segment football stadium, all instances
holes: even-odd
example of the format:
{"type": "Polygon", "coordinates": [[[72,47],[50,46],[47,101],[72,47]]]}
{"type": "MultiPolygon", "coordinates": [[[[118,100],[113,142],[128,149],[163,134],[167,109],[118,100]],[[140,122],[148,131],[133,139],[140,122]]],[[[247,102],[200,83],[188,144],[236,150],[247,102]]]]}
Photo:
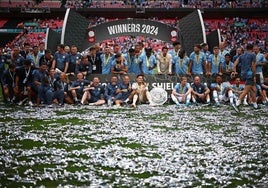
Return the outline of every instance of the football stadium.
{"type": "Polygon", "coordinates": [[[158,0],[29,0],[0,0],[0,147],[0,187],[255,187],[264,188],[268,187],[268,126],[268,0],[158,0]]]}

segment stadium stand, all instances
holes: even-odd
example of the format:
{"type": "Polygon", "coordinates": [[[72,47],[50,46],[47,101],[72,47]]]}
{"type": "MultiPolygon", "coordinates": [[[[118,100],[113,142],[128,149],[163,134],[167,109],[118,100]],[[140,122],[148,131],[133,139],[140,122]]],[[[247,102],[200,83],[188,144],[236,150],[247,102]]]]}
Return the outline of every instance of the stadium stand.
{"type": "MultiPolygon", "coordinates": [[[[164,0],[158,1],[153,0],[141,1],[126,1],[120,0],[122,1],[108,0],[93,0],[89,1],[79,0],[67,0],[64,6],[67,8],[134,8],[140,6],[146,8],[168,8],[166,9],[173,8],[254,8],[254,7],[258,8],[267,6],[267,1],[261,0],[252,0],[236,1],[208,0],[200,1],[202,0],[188,1],[184,1],[180,0],[176,1],[174,0],[168,1],[164,0]]],[[[0,7],[12,7],[47,8],[59,8],[63,5],[61,0],[44,0],[37,4],[36,1],[32,0],[23,1],[19,0],[0,0],[0,7]]]]}
{"type": "Polygon", "coordinates": [[[55,0],[45,0],[43,1],[37,5],[35,6],[38,8],[60,8],[61,6],[61,1],[55,0]]]}
{"type": "Polygon", "coordinates": [[[232,19],[227,18],[223,19],[205,19],[206,32],[208,33],[214,30],[219,29],[220,29],[221,33],[221,35],[225,38],[223,39],[230,43],[229,44],[230,48],[232,48],[244,42],[244,39],[247,39],[247,42],[253,43],[257,43],[262,49],[267,49],[268,31],[268,19],[242,19],[237,17],[232,19]]]}
{"type": "Polygon", "coordinates": [[[5,47],[6,45],[6,47],[11,45],[12,41],[14,41],[14,38],[19,34],[15,33],[0,33],[0,39],[1,37],[0,43],[0,47],[5,47]]]}
{"type": "MultiPolygon", "coordinates": [[[[243,19],[236,17],[237,18],[211,19],[204,19],[207,34],[217,29],[220,29],[223,40],[228,41],[229,48],[233,48],[242,44],[246,41],[243,40],[247,38],[247,42],[251,42],[259,44],[261,48],[267,50],[268,48],[267,43],[268,37],[268,19],[243,19]]],[[[58,18],[54,19],[32,20],[25,21],[20,23],[16,22],[10,25],[10,21],[4,19],[0,21],[0,26],[5,27],[14,28],[14,25],[18,25],[22,28],[25,28],[25,23],[30,24],[38,23],[38,27],[27,27],[27,32],[23,34],[18,35],[13,42],[9,43],[12,45],[27,42],[37,45],[40,41],[44,41],[45,35],[45,30],[41,30],[49,27],[49,28],[58,30],[60,33],[62,26],[64,20],[58,18]]],[[[149,39],[142,36],[136,37],[131,37],[124,36],[116,38],[112,42],[111,40],[103,41],[102,45],[108,44],[112,46],[115,43],[119,43],[122,47],[123,51],[125,51],[133,45],[134,41],[143,41],[151,45],[157,52],[161,49],[163,45],[169,45],[163,42],[153,39],[149,39]]],[[[115,19],[109,19],[102,17],[94,17],[89,19],[92,25],[97,25],[106,22],[114,20],[115,19]]],[[[156,20],[173,26],[177,26],[179,19],[163,19],[151,18],[152,20],[156,20]]],[[[10,42],[9,38],[6,42],[10,42]]]]}
{"type": "Polygon", "coordinates": [[[35,3],[37,2],[33,0],[21,1],[23,0],[1,0],[0,3],[0,7],[10,7],[17,8],[15,7],[32,8],[60,8],[61,6],[61,1],[59,0],[44,0],[39,3],[35,3]]]}
{"type": "MultiPolygon", "coordinates": [[[[221,0],[207,0],[203,1],[199,0],[192,1],[174,0],[169,1],[163,0],[159,1],[151,0],[130,1],[102,0],[93,0],[89,1],[79,0],[68,0],[64,1],[60,0],[43,0],[38,3],[34,0],[20,1],[22,0],[0,0],[0,7],[16,7],[51,8],[59,9],[62,6],[61,3],[66,2],[65,7],[78,8],[136,8],[134,7],[155,8],[204,8],[253,8],[266,6],[265,1],[261,0],[253,0],[233,1],[233,2],[221,0]]],[[[233,17],[235,18],[212,18],[204,18],[205,27],[207,34],[217,29],[220,29],[222,40],[226,40],[230,48],[232,48],[243,43],[245,39],[250,42],[258,43],[262,48],[267,50],[268,20],[264,18],[258,18],[244,19],[233,17]]],[[[60,32],[63,24],[63,20],[58,18],[44,18],[47,16],[43,16],[41,20],[28,20],[0,18],[0,29],[21,29],[19,30],[13,30],[17,32],[17,37],[10,43],[10,39],[7,40],[9,44],[13,44],[21,43],[23,41],[31,41],[36,44],[38,41],[42,41],[45,34],[45,29],[50,28],[60,32]]],[[[182,17],[163,18],[151,17],[150,19],[159,21],[178,28],[179,19],[182,17]]],[[[90,26],[97,25],[109,21],[115,20],[118,18],[106,18],[98,16],[93,17],[87,17],[90,21],[90,26]]],[[[156,40],[150,40],[140,36],[135,39],[136,40],[146,41],[156,49],[160,49],[162,45],[168,45],[156,40]]],[[[114,42],[108,41],[108,43],[112,43],[119,42],[127,48],[131,45],[127,42],[134,40],[132,37],[118,37],[114,42]]]]}
{"type": "Polygon", "coordinates": [[[81,1],[75,0],[67,0],[65,6],[67,8],[134,8],[138,6],[140,6],[146,8],[168,8],[166,9],[173,8],[251,8],[255,7],[259,8],[265,6],[265,1],[259,0],[255,0],[233,1],[228,1],[216,0],[214,1],[210,0],[200,1],[202,0],[190,1],[184,1],[180,0],[176,1],[167,1],[163,0],[159,1],[152,0],[142,1],[125,1],[103,0],[87,1],[79,0],[81,1]]]}
{"type": "Polygon", "coordinates": [[[0,20],[0,28],[1,28],[6,24],[8,20],[6,19],[2,19],[4,20],[0,20]]]}
{"type": "Polygon", "coordinates": [[[35,3],[34,2],[33,0],[22,1],[16,0],[1,0],[0,3],[0,7],[33,7],[35,3]]]}
{"type": "Polygon", "coordinates": [[[3,20],[3,23],[2,28],[7,29],[13,29],[17,28],[17,26],[24,20],[21,18],[17,18],[19,19],[7,19],[9,20],[5,19],[1,19],[2,22],[3,20]]]}

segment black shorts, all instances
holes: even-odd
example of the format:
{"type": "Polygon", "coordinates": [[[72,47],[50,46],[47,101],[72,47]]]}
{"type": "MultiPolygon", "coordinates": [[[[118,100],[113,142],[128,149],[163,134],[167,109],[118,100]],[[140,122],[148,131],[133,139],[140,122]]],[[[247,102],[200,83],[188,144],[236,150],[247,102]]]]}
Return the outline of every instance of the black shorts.
{"type": "Polygon", "coordinates": [[[251,77],[250,75],[250,77],[246,75],[241,75],[241,80],[244,81],[245,81],[245,85],[248,85],[253,86],[257,83],[254,82],[254,77],[251,77]]]}
{"type": "Polygon", "coordinates": [[[196,102],[199,103],[205,103],[206,101],[206,99],[203,100],[203,99],[197,96],[196,97],[196,102]]]}
{"type": "MultiPolygon", "coordinates": [[[[89,100],[90,103],[94,103],[98,101],[99,100],[100,100],[102,99],[97,97],[91,96],[91,98],[89,100]]],[[[107,101],[106,100],[106,102],[107,102],[107,101]]]]}
{"type": "Polygon", "coordinates": [[[256,85],[255,80],[254,82],[254,78],[247,78],[245,82],[245,85],[249,85],[252,86],[256,85]]]}

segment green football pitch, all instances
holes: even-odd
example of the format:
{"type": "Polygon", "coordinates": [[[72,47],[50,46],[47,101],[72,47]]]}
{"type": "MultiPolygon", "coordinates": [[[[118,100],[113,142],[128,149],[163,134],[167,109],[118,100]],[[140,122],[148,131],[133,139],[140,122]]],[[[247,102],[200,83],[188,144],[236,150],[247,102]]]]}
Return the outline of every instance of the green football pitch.
{"type": "Polygon", "coordinates": [[[267,112],[267,107],[252,111],[249,107],[241,107],[241,113],[237,114],[230,106],[224,105],[218,108],[211,106],[203,106],[177,107],[173,105],[168,105],[153,107],[146,105],[140,105],[135,109],[127,108],[81,106],[70,106],[47,108],[32,108],[25,106],[4,105],[1,101],[0,106],[0,187],[37,187],[42,186],[49,187],[74,186],[97,187],[233,187],[241,186],[247,187],[268,185],[267,172],[268,157],[267,112]]]}

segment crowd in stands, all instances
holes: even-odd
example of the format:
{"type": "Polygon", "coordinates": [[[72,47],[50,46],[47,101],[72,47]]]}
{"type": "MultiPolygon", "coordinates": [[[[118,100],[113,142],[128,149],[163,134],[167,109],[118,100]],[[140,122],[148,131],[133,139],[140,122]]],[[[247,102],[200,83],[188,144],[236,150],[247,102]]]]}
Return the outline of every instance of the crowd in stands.
{"type": "Polygon", "coordinates": [[[8,8],[6,7],[13,8],[17,8],[32,9],[33,11],[35,10],[45,8],[43,9],[50,8],[60,8],[62,4],[60,0],[40,0],[42,1],[34,0],[28,0],[24,1],[20,0],[1,0],[0,3],[0,7],[3,7],[8,8]]]}
{"type": "Polygon", "coordinates": [[[248,42],[250,43],[254,43],[258,44],[261,48],[267,50],[268,48],[268,19],[249,19],[234,17],[236,18],[229,19],[231,18],[219,19],[208,19],[204,20],[204,22],[206,29],[207,33],[209,33],[214,30],[216,29],[220,29],[220,32],[223,40],[228,42],[229,48],[234,48],[244,43],[244,44],[248,42]]]}
{"type": "MultiPolygon", "coordinates": [[[[39,45],[40,42],[44,42],[45,40],[46,33],[46,29],[49,28],[53,29],[57,31],[61,31],[63,23],[62,19],[57,18],[55,19],[43,19],[45,20],[37,19],[29,20],[26,22],[22,22],[18,24],[16,28],[21,29],[22,29],[22,31],[19,35],[15,37],[15,39],[7,44],[6,45],[4,52],[5,50],[8,54],[14,46],[21,46],[25,43],[29,43],[33,45],[39,45]]],[[[5,20],[6,23],[9,20],[5,20]]]]}
{"type": "MultiPolygon", "coordinates": [[[[230,18],[226,17],[225,19],[204,19],[204,22],[207,35],[212,31],[219,29],[223,41],[226,41],[229,49],[233,49],[244,44],[249,43],[255,43],[259,45],[263,51],[268,50],[268,19],[263,18],[259,19],[248,19],[236,17],[234,18],[230,18]]],[[[128,49],[134,41],[145,41],[153,47],[156,51],[161,49],[165,45],[169,45],[164,42],[154,39],[145,38],[141,36],[134,38],[130,36],[119,37],[112,40],[104,41],[104,45],[106,43],[112,44],[115,43],[119,43],[124,49],[128,49]]],[[[173,27],[178,27],[179,23],[179,18],[171,19],[159,19],[154,17],[149,19],[154,21],[158,21],[169,25],[173,27]]],[[[89,27],[92,27],[96,25],[110,21],[113,19],[108,19],[101,17],[95,18],[91,18],[90,21],[89,27]]]]}
{"type": "Polygon", "coordinates": [[[35,8],[60,8],[62,5],[66,8],[134,8],[138,7],[147,8],[164,8],[168,9],[173,8],[259,8],[267,6],[265,3],[265,0],[248,0],[238,1],[216,0],[204,0],[206,1],[200,0],[162,0],[158,1],[152,0],[87,0],[89,1],[81,0],[65,0],[67,1],[59,0],[43,0],[39,1],[33,0],[22,1],[18,0],[1,0],[0,7],[6,7],[35,8]]]}
{"type": "MultiPolygon", "coordinates": [[[[212,31],[219,29],[222,37],[222,41],[226,41],[229,49],[233,49],[237,47],[243,45],[247,43],[251,43],[258,44],[263,51],[267,51],[268,47],[268,19],[263,18],[259,19],[249,19],[234,17],[236,18],[230,18],[226,17],[225,19],[205,19],[204,22],[207,35],[212,31]]],[[[21,46],[25,42],[33,44],[38,45],[40,41],[44,41],[45,34],[46,28],[50,28],[58,31],[59,32],[61,31],[63,20],[59,18],[54,19],[47,19],[43,20],[37,19],[31,20],[18,24],[17,28],[22,28],[25,30],[18,35],[15,39],[6,46],[7,50],[15,46],[21,46]]],[[[135,37],[129,36],[116,37],[118,38],[105,41],[102,42],[101,46],[108,44],[112,45],[116,43],[121,45],[123,52],[126,52],[135,42],[140,41],[144,42],[146,46],[148,44],[156,51],[160,51],[163,46],[171,47],[171,45],[165,42],[154,39],[149,38],[142,36],[135,37]]],[[[113,19],[109,19],[102,17],[93,17],[89,19],[89,27],[95,26],[99,24],[104,23],[109,21],[113,21],[113,19]]],[[[179,19],[159,19],[154,17],[150,20],[158,21],[169,25],[173,27],[178,27],[179,19]]],[[[3,26],[7,21],[8,20],[3,20],[3,26]]]]}
{"type": "Polygon", "coordinates": [[[136,7],[143,8],[164,8],[168,9],[173,8],[260,8],[265,6],[265,1],[263,0],[257,0],[249,1],[251,0],[238,1],[234,1],[212,0],[208,0],[204,1],[200,0],[168,0],[170,1],[164,0],[157,1],[153,0],[128,0],[130,1],[124,0],[119,1],[111,0],[92,0],[88,1],[78,0],[67,0],[66,4],[64,6],[67,8],[138,8],[136,7]]]}
{"type": "Polygon", "coordinates": [[[27,28],[28,32],[32,32],[35,29],[44,29],[48,28],[55,29],[62,28],[63,22],[63,20],[58,17],[59,18],[53,19],[37,19],[29,20],[26,22],[22,22],[17,25],[17,28],[27,28]]]}

